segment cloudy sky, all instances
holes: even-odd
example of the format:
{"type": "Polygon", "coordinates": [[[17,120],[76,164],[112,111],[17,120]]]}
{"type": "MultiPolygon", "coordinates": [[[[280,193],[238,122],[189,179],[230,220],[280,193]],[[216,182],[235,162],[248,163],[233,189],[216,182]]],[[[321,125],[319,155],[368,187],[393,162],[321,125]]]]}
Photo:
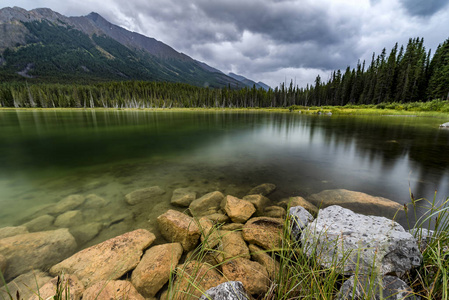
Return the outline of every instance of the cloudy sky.
{"type": "Polygon", "coordinates": [[[68,16],[85,15],[93,11],[98,13],[111,22],[136,32],[155,38],[196,59],[204,62],[225,72],[232,72],[243,75],[256,81],[262,81],[273,87],[278,86],[281,82],[294,80],[300,87],[313,82],[318,73],[326,81],[332,70],[355,66],[359,59],[369,61],[373,52],[379,53],[385,47],[389,51],[395,43],[406,44],[410,37],[424,37],[426,48],[434,51],[438,45],[449,37],[449,0],[181,0],[0,0],[1,6],[17,6],[27,9],[47,7],[68,16]]]}

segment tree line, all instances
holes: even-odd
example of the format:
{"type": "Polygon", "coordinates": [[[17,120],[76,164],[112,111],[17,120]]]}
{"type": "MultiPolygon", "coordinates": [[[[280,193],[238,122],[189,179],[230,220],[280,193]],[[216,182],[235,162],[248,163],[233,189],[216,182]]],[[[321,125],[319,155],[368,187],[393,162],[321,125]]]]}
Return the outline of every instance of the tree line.
{"type": "Polygon", "coordinates": [[[267,90],[246,87],[239,89],[229,87],[218,89],[200,87],[182,83],[139,81],[109,82],[86,84],[73,84],[6,82],[0,83],[0,106],[5,107],[68,107],[141,108],[202,107],[288,107],[296,105],[309,106],[364,104],[425,102],[435,99],[449,99],[449,39],[439,45],[434,55],[425,49],[422,38],[410,39],[406,47],[395,45],[388,55],[385,47],[379,55],[373,54],[371,63],[358,62],[356,67],[352,69],[348,66],[344,72],[340,70],[333,71],[328,80],[324,81],[318,76],[313,84],[303,87],[294,86],[292,81],[288,86],[283,83],[274,89],[267,90]]]}

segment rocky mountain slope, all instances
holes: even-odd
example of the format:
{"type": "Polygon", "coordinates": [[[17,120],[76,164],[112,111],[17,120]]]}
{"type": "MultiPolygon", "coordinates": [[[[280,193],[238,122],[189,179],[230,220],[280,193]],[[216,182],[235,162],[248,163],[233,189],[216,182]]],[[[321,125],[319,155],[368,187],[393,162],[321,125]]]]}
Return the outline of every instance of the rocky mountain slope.
{"type": "Polygon", "coordinates": [[[86,16],[76,17],[66,17],[47,8],[41,8],[28,11],[17,7],[0,9],[0,81],[24,80],[42,82],[84,82],[114,80],[149,80],[187,83],[199,86],[224,87],[230,86],[234,88],[242,87],[242,82],[224,74],[218,70],[175,50],[171,47],[155,39],[122,28],[109,22],[95,12],[86,16]]]}

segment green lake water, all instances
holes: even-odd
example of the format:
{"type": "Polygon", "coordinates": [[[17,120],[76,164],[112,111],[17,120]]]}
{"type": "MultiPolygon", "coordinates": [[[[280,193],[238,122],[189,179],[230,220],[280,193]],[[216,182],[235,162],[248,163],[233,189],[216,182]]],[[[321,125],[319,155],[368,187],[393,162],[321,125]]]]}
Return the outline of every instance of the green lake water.
{"type": "Polygon", "coordinates": [[[295,113],[142,111],[98,110],[0,110],[0,227],[20,225],[45,213],[53,205],[68,195],[75,194],[87,195],[94,194],[105,199],[108,203],[104,208],[85,212],[83,223],[101,222],[103,230],[83,247],[137,228],[145,228],[157,232],[155,218],[172,207],[170,201],[173,189],[187,187],[197,192],[198,197],[208,192],[218,190],[241,198],[254,186],[267,182],[276,184],[277,190],[269,196],[273,203],[290,196],[309,196],[322,190],[343,188],[388,198],[402,204],[410,201],[409,186],[416,197],[432,198],[436,189],[441,200],[449,194],[449,130],[438,129],[438,125],[447,121],[434,118],[383,116],[311,116],[295,113]],[[123,199],[126,194],[135,190],[158,185],[167,192],[150,203],[134,206],[127,205],[123,199]]]}

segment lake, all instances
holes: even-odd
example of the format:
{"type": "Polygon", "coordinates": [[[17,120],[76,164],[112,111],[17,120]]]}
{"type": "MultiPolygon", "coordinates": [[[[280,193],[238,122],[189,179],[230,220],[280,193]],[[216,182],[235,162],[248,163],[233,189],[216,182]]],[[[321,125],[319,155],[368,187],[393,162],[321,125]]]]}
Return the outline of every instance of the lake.
{"type": "Polygon", "coordinates": [[[274,183],[278,189],[268,197],[274,203],[291,196],[309,196],[324,190],[344,188],[390,199],[402,204],[410,202],[409,186],[416,198],[424,197],[432,199],[436,189],[439,201],[449,195],[449,130],[439,129],[438,125],[447,121],[435,118],[388,116],[327,116],[292,113],[230,111],[50,110],[2,110],[0,116],[0,227],[19,225],[49,212],[54,204],[72,194],[102,198],[108,204],[100,209],[91,209],[85,212],[82,222],[100,224],[99,233],[81,246],[87,246],[136,228],[144,228],[157,232],[156,217],[171,208],[170,199],[174,189],[188,187],[197,192],[198,197],[206,193],[218,190],[242,198],[253,187],[263,183],[274,183]],[[135,190],[152,186],[160,186],[166,193],[154,198],[153,202],[138,206],[129,206],[124,200],[125,195],[135,190]]]}

